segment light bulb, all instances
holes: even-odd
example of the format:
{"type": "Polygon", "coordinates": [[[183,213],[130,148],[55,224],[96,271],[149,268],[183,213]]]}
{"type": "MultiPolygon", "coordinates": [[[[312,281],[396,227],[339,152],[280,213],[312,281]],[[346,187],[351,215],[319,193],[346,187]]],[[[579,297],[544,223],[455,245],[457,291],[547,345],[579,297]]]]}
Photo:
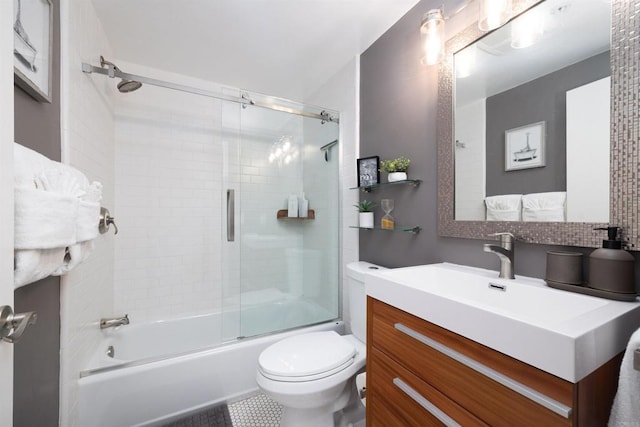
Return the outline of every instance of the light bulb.
{"type": "Polygon", "coordinates": [[[423,16],[420,29],[424,52],[423,63],[427,65],[434,65],[441,61],[444,55],[444,18],[440,9],[431,9],[423,16]]]}
{"type": "Polygon", "coordinates": [[[530,11],[513,21],[511,29],[511,47],[517,49],[529,47],[539,41],[542,37],[544,30],[544,24],[541,13],[538,9],[530,10],[530,11]]]}
{"type": "Polygon", "coordinates": [[[511,18],[512,10],[512,0],[481,0],[479,6],[479,17],[478,26],[481,31],[489,31],[497,28],[501,26],[511,18]]]}

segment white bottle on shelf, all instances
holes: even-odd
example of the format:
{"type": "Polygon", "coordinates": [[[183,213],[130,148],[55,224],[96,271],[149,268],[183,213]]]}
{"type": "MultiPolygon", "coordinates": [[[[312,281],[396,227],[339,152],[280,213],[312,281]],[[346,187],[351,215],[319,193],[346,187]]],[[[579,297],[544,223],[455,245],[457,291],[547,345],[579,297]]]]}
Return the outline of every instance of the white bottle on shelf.
{"type": "Polygon", "coordinates": [[[288,217],[298,217],[298,197],[294,194],[293,194],[289,196],[288,201],[288,217]]]}
{"type": "Polygon", "coordinates": [[[305,197],[305,193],[303,191],[299,204],[299,217],[303,218],[307,218],[308,216],[308,201],[305,197]]]}

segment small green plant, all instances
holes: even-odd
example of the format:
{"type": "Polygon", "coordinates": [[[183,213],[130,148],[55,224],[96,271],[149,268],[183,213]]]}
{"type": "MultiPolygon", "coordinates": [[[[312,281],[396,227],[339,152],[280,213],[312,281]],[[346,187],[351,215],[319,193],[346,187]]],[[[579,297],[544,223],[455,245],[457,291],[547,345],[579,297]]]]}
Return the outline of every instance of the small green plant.
{"type": "Polygon", "coordinates": [[[354,205],[358,210],[360,212],[373,212],[374,207],[375,208],[376,204],[370,201],[366,200],[361,200],[363,201],[359,201],[356,205],[354,205]]]}
{"type": "Polygon", "coordinates": [[[395,159],[389,160],[382,160],[381,163],[380,171],[388,173],[399,172],[407,172],[410,164],[410,160],[405,157],[400,157],[395,159]]]}

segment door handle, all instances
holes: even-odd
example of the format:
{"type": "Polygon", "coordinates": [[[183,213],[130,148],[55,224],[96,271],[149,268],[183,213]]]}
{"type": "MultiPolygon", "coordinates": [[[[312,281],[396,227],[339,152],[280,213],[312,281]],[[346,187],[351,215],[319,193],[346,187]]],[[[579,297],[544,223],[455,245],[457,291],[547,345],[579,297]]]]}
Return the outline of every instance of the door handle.
{"type": "Polygon", "coordinates": [[[37,312],[14,313],[12,307],[5,305],[0,307],[0,339],[10,343],[14,343],[18,341],[28,326],[35,323],[37,319],[37,312]]]}
{"type": "Polygon", "coordinates": [[[227,189],[227,241],[232,242],[235,240],[235,190],[231,189],[227,189]]]}

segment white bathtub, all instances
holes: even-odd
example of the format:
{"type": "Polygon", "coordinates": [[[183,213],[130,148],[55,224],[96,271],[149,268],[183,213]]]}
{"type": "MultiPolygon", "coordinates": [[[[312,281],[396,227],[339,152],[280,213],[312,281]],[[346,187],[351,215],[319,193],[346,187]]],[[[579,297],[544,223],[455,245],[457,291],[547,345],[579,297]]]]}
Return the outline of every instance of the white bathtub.
{"type": "MultiPolygon", "coordinates": [[[[211,314],[180,319],[125,326],[105,333],[105,338],[87,370],[80,374],[78,396],[79,425],[112,427],[135,426],[154,426],[204,407],[250,394],[256,391],[255,374],[259,354],[269,345],[287,336],[315,330],[334,330],[344,334],[344,324],[340,321],[332,321],[310,327],[253,338],[246,338],[233,342],[221,343],[221,314],[211,314]],[[106,357],[106,349],[113,345],[115,358],[106,357]]],[[[286,304],[277,304],[272,307],[274,320],[284,319],[291,322],[291,316],[314,308],[305,301],[290,301],[286,304]]],[[[255,318],[262,318],[263,313],[255,318]]]]}

